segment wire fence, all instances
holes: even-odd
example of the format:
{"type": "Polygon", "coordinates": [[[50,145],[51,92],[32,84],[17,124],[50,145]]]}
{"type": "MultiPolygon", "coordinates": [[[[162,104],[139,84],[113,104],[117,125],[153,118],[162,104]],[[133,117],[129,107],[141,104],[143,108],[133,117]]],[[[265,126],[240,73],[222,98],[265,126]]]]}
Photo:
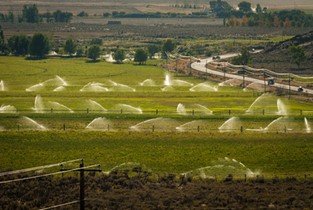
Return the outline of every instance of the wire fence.
{"type": "MultiPolygon", "coordinates": [[[[96,164],[97,165],[84,166],[83,159],[77,159],[43,166],[32,167],[30,168],[12,171],[6,172],[2,172],[2,175],[5,176],[16,175],[20,173],[35,171],[38,169],[44,169],[57,166],[61,167],[60,171],[46,174],[42,174],[23,178],[18,178],[1,181],[0,185],[4,185],[12,183],[25,181],[30,180],[38,180],[38,182],[44,181],[39,178],[47,177],[50,176],[50,177],[61,174],[74,172],[76,171],[80,172],[79,186],[79,199],[50,206],[44,207],[40,207],[39,210],[58,209],[67,206],[72,206],[79,203],[79,209],[84,210],[85,208],[85,202],[94,203],[103,203],[105,206],[104,200],[100,198],[85,198],[85,177],[84,172],[92,171],[93,172],[102,172],[100,165],[96,164]],[[79,167],[70,169],[64,169],[63,166],[74,162],[80,162],[79,167]]],[[[278,182],[282,180],[296,180],[298,179],[308,181],[312,181],[312,177],[309,173],[305,173],[300,179],[288,174],[277,176],[275,175],[271,177],[266,179],[264,175],[256,175],[255,177],[251,177],[244,173],[240,176],[239,174],[235,175],[224,173],[223,172],[223,176],[213,174],[205,178],[201,176],[204,180],[208,179],[213,180],[217,182],[220,181],[224,182],[227,181],[229,182],[237,180],[246,182],[250,181],[258,183],[266,183],[266,180],[278,182]]],[[[175,182],[185,182],[188,177],[183,174],[171,174],[177,178],[175,182]]],[[[96,185],[92,184],[92,187],[88,189],[88,191],[93,190],[96,185]]],[[[154,181],[158,181],[164,175],[158,174],[159,178],[154,181]]],[[[113,199],[110,203],[115,202],[119,202],[113,199]]],[[[114,177],[118,179],[118,176],[114,175],[114,177]]],[[[89,184],[93,182],[92,179],[89,184]]],[[[129,171],[126,168],[125,171],[129,171]]],[[[35,188],[30,190],[36,190],[35,188]]],[[[51,196],[51,194],[48,195],[51,196]]]]}
{"type": "Polygon", "coordinates": [[[64,162],[47,165],[34,167],[30,168],[12,171],[6,172],[1,172],[0,176],[4,177],[12,175],[34,171],[41,169],[41,170],[58,166],[60,167],[60,171],[56,172],[49,173],[32,176],[20,178],[16,178],[7,180],[4,180],[0,181],[0,185],[8,184],[18,182],[33,180],[37,179],[40,183],[40,178],[49,177],[62,174],[62,175],[66,173],[76,172],[76,171],[80,172],[80,195],[79,200],[76,200],[64,203],[51,206],[42,208],[40,208],[41,210],[54,209],[63,207],[75,204],[80,204],[80,210],[84,210],[85,208],[85,201],[88,199],[85,199],[85,178],[84,173],[85,171],[96,172],[101,172],[100,165],[98,164],[88,166],[84,166],[84,164],[83,159],[75,159],[77,160],[72,160],[64,162]],[[74,163],[76,162],[80,162],[79,168],[65,169],[62,167],[66,164],[74,163]]]}
{"type": "MultiPolygon", "coordinates": [[[[4,111],[0,111],[0,115],[12,114],[10,115],[19,114],[68,114],[72,115],[79,114],[87,114],[120,115],[156,115],[191,116],[207,117],[214,116],[220,116],[243,115],[253,115],[257,116],[272,115],[279,115],[276,108],[271,108],[265,109],[259,108],[261,109],[255,109],[252,111],[248,111],[245,109],[239,109],[215,108],[213,111],[209,109],[200,110],[194,109],[189,109],[182,111],[173,110],[155,109],[143,109],[135,108],[136,110],[123,109],[115,110],[98,110],[86,108],[87,109],[73,109],[69,110],[55,109],[42,109],[38,110],[24,109],[12,110],[4,111]]],[[[289,109],[287,115],[313,115],[313,110],[295,109],[289,109]]]]}

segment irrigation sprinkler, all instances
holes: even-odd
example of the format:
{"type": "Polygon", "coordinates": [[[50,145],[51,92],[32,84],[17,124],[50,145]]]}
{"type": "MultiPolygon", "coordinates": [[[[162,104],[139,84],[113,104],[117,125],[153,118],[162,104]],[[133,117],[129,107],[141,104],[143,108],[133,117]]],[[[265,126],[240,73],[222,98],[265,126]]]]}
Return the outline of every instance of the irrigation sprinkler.
{"type": "Polygon", "coordinates": [[[284,126],[284,132],[287,133],[287,128],[288,127],[284,126]]]}

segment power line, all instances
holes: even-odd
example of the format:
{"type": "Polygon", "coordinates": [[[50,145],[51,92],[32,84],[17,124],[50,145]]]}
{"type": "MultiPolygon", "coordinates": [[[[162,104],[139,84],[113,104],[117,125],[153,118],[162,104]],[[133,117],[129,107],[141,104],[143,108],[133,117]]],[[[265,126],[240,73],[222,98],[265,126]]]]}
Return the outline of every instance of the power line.
{"type": "Polygon", "coordinates": [[[60,174],[67,173],[75,171],[79,171],[83,169],[93,168],[95,167],[99,167],[99,165],[97,164],[95,165],[94,165],[83,167],[76,168],[62,171],[58,172],[56,172],[48,174],[39,175],[35,176],[22,178],[10,180],[2,181],[1,180],[0,184],[4,184],[16,182],[28,180],[40,178],[45,177],[56,175],[60,174]]]}
{"type": "Polygon", "coordinates": [[[47,165],[35,167],[25,169],[17,170],[13,171],[5,172],[0,173],[0,177],[3,176],[11,175],[20,173],[24,173],[28,172],[33,171],[44,169],[50,168],[63,165],[69,163],[77,162],[83,160],[81,159],[74,159],[76,160],[72,160],[58,163],[47,165]]]}

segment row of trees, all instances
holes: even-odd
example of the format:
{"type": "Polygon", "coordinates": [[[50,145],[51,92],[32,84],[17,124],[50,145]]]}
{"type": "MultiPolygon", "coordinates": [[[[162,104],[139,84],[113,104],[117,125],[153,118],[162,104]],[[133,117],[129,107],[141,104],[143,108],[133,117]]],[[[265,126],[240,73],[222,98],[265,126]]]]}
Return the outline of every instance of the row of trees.
{"type": "MultiPolygon", "coordinates": [[[[9,38],[7,42],[5,42],[3,32],[0,25],[0,53],[4,54],[8,54],[10,53],[18,56],[23,55],[21,56],[29,55],[33,58],[40,59],[45,57],[49,52],[51,48],[51,44],[47,36],[40,34],[36,34],[30,37],[23,35],[15,35],[9,38]]],[[[63,48],[66,53],[70,56],[76,55],[76,56],[80,57],[85,54],[90,60],[96,61],[100,57],[101,51],[102,39],[92,39],[90,43],[91,46],[85,51],[78,45],[76,41],[72,39],[68,39],[64,44],[63,48]]],[[[175,48],[175,43],[169,39],[164,42],[162,46],[156,44],[150,45],[147,48],[137,49],[134,56],[134,61],[141,65],[145,63],[148,58],[152,58],[156,53],[161,52],[166,57],[168,53],[172,52],[175,48]]],[[[114,51],[114,58],[118,63],[122,63],[125,58],[125,51],[119,48],[114,51]]]]}
{"type": "MultiPolygon", "coordinates": [[[[42,22],[45,20],[47,22],[70,22],[73,16],[73,14],[68,12],[63,12],[60,10],[58,10],[52,13],[48,12],[47,13],[39,14],[39,12],[37,7],[34,3],[34,5],[24,5],[22,12],[22,15],[17,16],[17,21],[20,22],[35,23],[42,22]]],[[[14,22],[16,18],[15,17],[13,13],[14,12],[8,12],[8,14],[4,14],[0,13],[0,21],[7,22],[14,22]]]]}
{"type": "Polygon", "coordinates": [[[298,10],[291,10],[289,11],[284,10],[271,13],[254,14],[246,15],[241,18],[235,18],[233,17],[229,19],[228,23],[231,27],[233,25],[252,26],[257,26],[278,27],[312,27],[313,25],[313,16],[309,15],[302,11],[298,10]]]}
{"type": "Polygon", "coordinates": [[[300,10],[284,10],[272,12],[269,12],[266,7],[262,8],[260,4],[257,4],[256,8],[253,10],[251,3],[246,1],[243,1],[238,4],[238,8],[234,9],[230,4],[225,1],[220,0],[210,1],[211,10],[216,16],[220,18],[224,18],[224,24],[231,26],[256,26],[279,27],[292,27],[290,26],[299,27],[313,27],[313,16],[304,12],[300,10]]]}
{"type": "MultiPolygon", "coordinates": [[[[168,39],[163,43],[162,47],[161,47],[157,45],[149,45],[146,49],[142,48],[136,50],[135,53],[134,58],[134,62],[138,63],[140,65],[145,64],[149,57],[151,59],[157,53],[162,52],[163,57],[166,58],[168,53],[172,52],[175,48],[175,44],[172,40],[168,39]]],[[[99,45],[93,45],[88,49],[87,56],[88,58],[94,61],[95,61],[99,58],[101,50],[99,45]]],[[[126,57],[126,52],[122,49],[119,48],[114,51],[113,56],[114,60],[118,63],[123,63],[126,57]]],[[[66,41],[69,42],[73,42],[71,41],[66,41]]]]}
{"type": "MultiPolygon", "coordinates": [[[[50,43],[48,38],[42,34],[36,34],[31,37],[28,37],[24,35],[15,35],[9,38],[6,44],[3,37],[3,35],[0,39],[0,53],[5,54],[11,53],[18,56],[21,55],[28,55],[28,54],[32,57],[38,59],[42,58],[47,54],[49,53],[50,47],[50,43]]],[[[3,33],[1,30],[1,34],[3,34],[3,33]]]]}
{"type": "Polygon", "coordinates": [[[238,17],[242,17],[245,15],[258,14],[267,13],[267,9],[266,7],[262,8],[260,4],[257,4],[257,5],[254,12],[254,10],[252,7],[251,3],[246,1],[243,1],[239,3],[237,8],[236,9],[231,6],[228,2],[220,0],[213,0],[215,1],[210,1],[210,7],[212,11],[217,17],[222,18],[238,17]]]}

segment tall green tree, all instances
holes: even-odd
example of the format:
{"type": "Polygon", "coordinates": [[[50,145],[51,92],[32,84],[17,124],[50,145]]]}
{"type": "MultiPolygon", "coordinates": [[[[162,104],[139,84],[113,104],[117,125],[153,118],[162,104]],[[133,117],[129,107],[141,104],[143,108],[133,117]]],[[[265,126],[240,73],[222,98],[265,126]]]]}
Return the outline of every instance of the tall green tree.
{"type": "Polygon", "coordinates": [[[148,47],[148,51],[150,59],[157,53],[160,51],[160,47],[156,45],[149,45],[148,47]]]}
{"type": "Polygon", "coordinates": [[[29,47],[29,51],[30,55],[36,58],[38,58],[40,59],[44,57],[49,52],[50,48],[50,43],[48,37],[40,33],[37,33],[39,34],[35,34],[32,38],[29,47]]]}
{"type": "Polygon", "coordinates": [[[100,54],[101,50],[99,46],[95,45],[94,45],[89,48],[87,53],[87,57],[93,61],[96,61],[100,56],[100,54]]]}
{"type": "Polygon", "coordinates": [[[300,46],[291,46],[289,49],[289,50],[291,57],[291,61],[297,65],[298,69],[300,69],[300,67],[301,63],[305,61],[306,59],[306,57],[304,49],[300,46]]]}
{"type": "Polygon", "coordinates": [[[148,54],[145,50],[141,49],[138,49],[138,51],[137,49],[134,57],[134,61],[138,63],[140,65],[145,64],[148,58],[148,54]]]}
{"type": "Polygon", "coordinates": [[[263,10],[260,4],[257,4],[256,11],[257,14],[259,14],[263,13],[263,10]]]}
{"type": "Polygon", "coordinates": [[[38,10],[37,6],[35,4],[33,5],[24,5],[22,13],[23,20],[29,23],[36,23],[40,21],[39,13],[38,10]]]}
{"type": "Polygon", "coordinates": [[[70,39],[66,40],[66,42],[64,48],[65,52],[69,54],[71,56],[76,52],[77,46],[74,40],[73,39],[70,39]]]}
{"type": "Polygon", "coordinates": [[[13,12],[11,11],[9,11],[7,16],[8,22],[14,23],[15,18],[13,12]]]}
{"type": "Polygon", "coordinates": [[[219,18],[228,18],[230,16],[231,12],[233,9],[231,5],[225,1],[219,0],[211,0],[210,3],[210,7],[213,13],[219,18]]]}
{"type": "Polygon", "coordinates": [[[249,51],[247,48],[243,48],[241,51],[240,55],[236,57],[232,60],[233,64],[238,65],[249,65],[247,64],[251,63],[252,59],[249,51]]]}
{"type": "Polygon", "coordinates": [[[4,53],[5,49],[5,44],[4,35],[1,25],[0,26],[0,53],[4,53]]]}
{"type": "Polygon", "coordinates": [[[11,52],[12,53],[16,55],[26,55],[28,52],[29,45],[30,43],[30,39],[24,35],[15,36],[17,35],[10,37],[8,40],[8,46],[11,52]]]}
{"type": "Polygon", "coordinates": [[[52,13],[54,14],[52,14],[55,21],[56,22],[70,22],[71,18],[72,20],[73,14],[68,12],[63,12],[59,10],[56,11],[52,13]]]}
{"type": "Polygon", "coordinates": [[[162,48],[163,52],[167,52],[167,53],[171,52],[175,49],[175,45],[171,39],[167,39],[164,43],[162,48]]]}
{"type": "Polygon", "coordinates": [[[120,49],[117,49],[114,54],[114,56],[113,56],[117,63],[121,64],[125,58],[125,54],[124,50],[120,49]]]}
{"type": "Polygon", "coordinates": [[[238,4],[239,10],[240,11],[244,13],[248,13],[252,12],[251,3],[246,1],[243,1],[238,4]]]}

